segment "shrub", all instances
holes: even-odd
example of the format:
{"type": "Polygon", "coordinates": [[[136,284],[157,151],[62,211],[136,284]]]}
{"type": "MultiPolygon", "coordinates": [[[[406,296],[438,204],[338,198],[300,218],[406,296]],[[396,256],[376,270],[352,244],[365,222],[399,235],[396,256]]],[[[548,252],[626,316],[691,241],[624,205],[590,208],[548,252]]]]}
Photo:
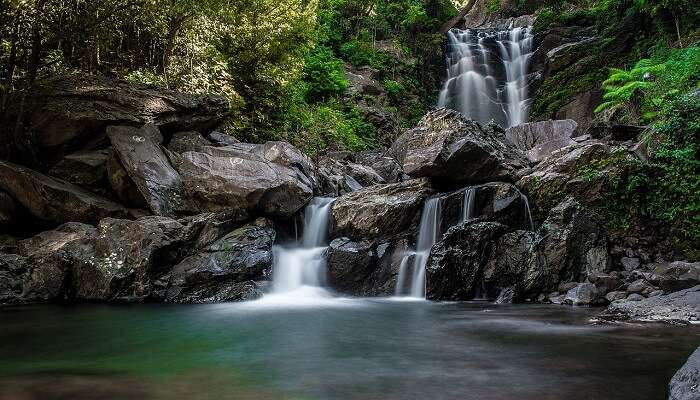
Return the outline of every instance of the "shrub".
{"type": "Polygon", "coordinates": [[[307,84],[307,96],[310,101],[315,101],[324,100],[342,94],[349,84],[345,78],[343,62],[336,58],[330,48],[322,46],[318,46],[306,55],[303,73],[303,78],[307,84]]]}

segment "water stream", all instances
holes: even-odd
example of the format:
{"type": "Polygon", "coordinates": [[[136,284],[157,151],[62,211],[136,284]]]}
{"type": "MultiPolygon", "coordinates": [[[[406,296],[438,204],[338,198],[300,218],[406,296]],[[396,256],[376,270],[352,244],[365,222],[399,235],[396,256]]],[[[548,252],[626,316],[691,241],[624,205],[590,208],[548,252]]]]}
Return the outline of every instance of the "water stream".
{"type": "Polygon", "coordinates": [[[481,123],[486,123],[492,120],[504,127],[511,127],[527,121],[529,105],[527,87],[528,62],[533,51],[533,35],[531,27],[518,27],[502,31],[452,30],[447,33],[447,79],[439,95],[438,106],[452,108],[481,123]]]}

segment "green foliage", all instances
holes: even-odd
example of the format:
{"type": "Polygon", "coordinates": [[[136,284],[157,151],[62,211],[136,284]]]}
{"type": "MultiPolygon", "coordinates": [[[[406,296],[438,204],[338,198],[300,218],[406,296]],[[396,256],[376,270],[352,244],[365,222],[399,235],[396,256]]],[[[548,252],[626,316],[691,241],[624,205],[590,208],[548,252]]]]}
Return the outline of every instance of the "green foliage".
{"type": "Polygon", "coordinates": [[[406,89],[404,87],[401,83],[394,80],[388,79],[383,80],[383,86],[386,91],[390,96],[394,98],[398,98],[404,93],[406,89]]]}
{"type": "Polygon", "coordinates": [[[335,56],[330,48],[323,46],[318,46],[311,51],[305,56],[305,60],[303,72],[303,78],[308,86],[307,98],[312,101],[317,101],[327,99],[342,94],[348,85],[348,81],[345,79],[343,63],[335,56]]]}

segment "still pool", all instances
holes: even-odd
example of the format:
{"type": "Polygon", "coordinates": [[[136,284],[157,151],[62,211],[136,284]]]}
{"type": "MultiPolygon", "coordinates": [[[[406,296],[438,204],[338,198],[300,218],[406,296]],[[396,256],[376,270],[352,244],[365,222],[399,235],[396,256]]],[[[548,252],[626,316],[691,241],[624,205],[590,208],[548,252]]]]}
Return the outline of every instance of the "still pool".
{"type": "Polygon", "coordinates": [[[581,400],[664,400],[668,380],[700,343],[700,328],[643,324],[596,325],[592,319],[599,310],[594,309],[536,305],[496,305],[485,303],[439,303],[408,301],[335,299],[328,302],[295,307],[270,302],[199,305],[134,305],[28,306],[0,308],[0,399],[319,399],[364,400],[368,399],[581,400]]]}

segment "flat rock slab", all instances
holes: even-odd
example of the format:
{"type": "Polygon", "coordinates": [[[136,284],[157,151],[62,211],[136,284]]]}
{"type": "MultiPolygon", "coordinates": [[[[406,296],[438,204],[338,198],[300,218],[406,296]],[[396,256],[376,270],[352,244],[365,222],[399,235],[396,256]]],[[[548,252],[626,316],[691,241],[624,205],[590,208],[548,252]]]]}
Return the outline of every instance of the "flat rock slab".
{"type": "Polygon", "coordinates": [[[651,297],[638,301],[627,301],[623,300],[613,302],[600,316],[605,319],[621,320],[654,321],[677,323],[696,323],[700,318],[700,285],[691,288],[664,295],[651,297]]]}
{"type": "Polygon", "coordinates": [[[566,120],[551,120],[527,123],[508,128],[506,131],[506,138],[519,149],[524,151],[529,161],[535,163],[540,161],[555,151],[574,143],[572,136],[578,124],[573,120],[568,119],[566,120]]]}

